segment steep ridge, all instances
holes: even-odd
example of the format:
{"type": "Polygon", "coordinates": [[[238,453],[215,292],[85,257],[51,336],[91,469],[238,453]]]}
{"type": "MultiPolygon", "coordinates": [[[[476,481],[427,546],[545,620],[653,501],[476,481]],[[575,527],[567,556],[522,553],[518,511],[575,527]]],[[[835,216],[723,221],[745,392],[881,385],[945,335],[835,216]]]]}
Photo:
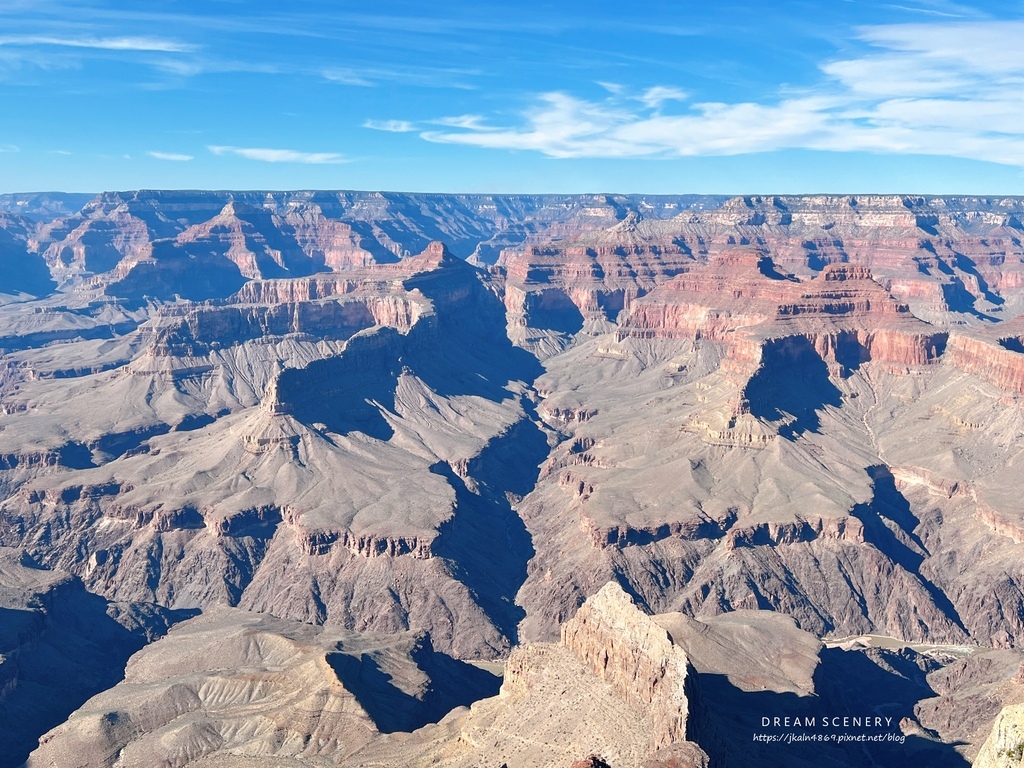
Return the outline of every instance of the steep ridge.
{"type": "Polygon", "coordinates": [[[189,608],[226,603],[319,623],[329,620],[352,628],[394,631],[410,627],[430,630],[437,646],[467,656],[494,656],[514,639],[519,612],[511,603],[532,549],[505,493],[525,493],[547,442],[528,417],[527,383],[536,373],[526,353],[511,347],[493,357],[494,333],[505,324],[500,304],[477,272],[437,244],[418,257],[368,271],[350,292],[307,301],[276,303],[275,291],[258,291],[270,304],[247,304],[242,296],[218,305],[172,307],[139,333],[149,342],[133,362],[108,373],[82,377],[72,398],[61,381],[21,388],[2,436],[11,447],[5,482],[18,491],[5,502],[2,538],[30,547],[45,562],[69,568],[101,594],[189,608]],[[120,400],[122,409],[100,414],[82,410],[81,404],[106,396],[120,400]],[[40,421],[33,414],[50,396],[60,396],[40,421]],[[520,455],[508,460],[505,444],[513,439],[520,455]],[[494,552],[475,549],[493,540],[494,552]],[[281,370],[280,358],[296,364],[281,370]]]}
{"type": "Polygon", "coordinates": [[[192,764],[205,758],[224,760],[239,754],[304,765],[345,764],[347,756],[396,726],[409,730],[439,718],[453,707],[493,693],[499,683],[492,674],[434,652],[427,638],[406,634],[377,636],[316,627],[223,607],[176,627],[166,638],[132,657],[121,683],[87,702],[65,723],[44,736],[26,765],[139,766],[192,764]]]}

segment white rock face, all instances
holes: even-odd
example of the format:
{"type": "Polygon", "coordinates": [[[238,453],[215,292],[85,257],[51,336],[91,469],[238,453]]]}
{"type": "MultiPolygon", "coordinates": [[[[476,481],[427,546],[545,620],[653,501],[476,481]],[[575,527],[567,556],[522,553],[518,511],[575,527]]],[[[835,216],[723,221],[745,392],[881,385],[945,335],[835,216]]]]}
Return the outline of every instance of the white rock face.
{"type": "Polygon", "coordinates": [[[981,748],[973,764],[973,768],[1018,768],[1024,764],[1024,703],[1004,708],[996,718],[990,735],[981,748]]]}

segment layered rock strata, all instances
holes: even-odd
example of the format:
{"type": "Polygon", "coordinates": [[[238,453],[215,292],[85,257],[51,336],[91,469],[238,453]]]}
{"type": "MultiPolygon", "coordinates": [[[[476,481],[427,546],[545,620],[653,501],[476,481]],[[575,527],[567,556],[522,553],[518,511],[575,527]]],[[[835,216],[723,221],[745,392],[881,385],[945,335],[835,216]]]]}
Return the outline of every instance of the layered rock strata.
{"type": "MultiPolygon", "coordinates": [[[[669,209],[665,200],[603,196],[530,199],[324,193],[143,193],[102,196],[78,215],[38,223],[11,216],[0,222],[19,255],[46,262],[63,287],[40,298],[8,294],[0,304],[0,541],[74,575],[104,599],[209,609],[225,603],[354,632],[428,632],[435,649],[466,658],[502,658],[517,640],[546,641],[611,579],[647,611],[679,613],[672,635],[688,652],[761,631],[719,625],[687,646],[678,635],[754,609],[788,615],[798,630],[829,639],[885,634],[899,643],[986,647],[961,669],[928,651],[863,648],[872,666],[893,668],[936,702],[902,710],[916,739],[977,744],[976,731],[1014,696],[1002,669],[1024,638],[1020,448],[1024,344],[1020,200],[897,197],[737,198],[712,208],[669,209]]],[[[549,741],[561,739],[555,703],[539,705],[530,684],[554,697],[577,677],[576,707],[606,691],[601,717],[626,718],[646,735],[673,731],[645,720],[591,667],[604,657],[533,643],[563,675],[516,652],[526,685],[507,689],[549,741]]],[[[453,716],[427,738],[478,744],[504,744],[485,722],[512,730],[521,710],[463,728],[453,716]]],[[[796,657],[770,651],[793,675],[788,693],[805,695],[812,672],[800,643],[796,657]]],[[[737,689],[784,685],[778,676],[751,662],[747,676],[721,671],[737,689]]],[[[602,730],[604,742],[539,753],[569,764],[620,742],[602,730]]],[[[617,746],[626,761],[644,761],[652,743],[617,746]]],[[[385,734],[389,750],[407,737],[385,734]]]]}
{"type": "Polygon", "coordinates": [[[127,366],[73,382],[77,397],[48,382],[19,391],[15,400],[34,402],[31,410],[13,409],[2,439],[13,446],[3,479],[11,489],[0,537],[28,544],[44,563],[66,566],[104,596],[192,608],[226,603],[319,623],[330,620],[354,629],[430,629],[437,647],[471,657],[501,654],[515,637],[516,610],[511,603],[531,546],[506,494],[525,493],[535,452],[546,451],[546,439],[526,413],[534,362],[510,345],[495,358],[485,348],[504,324],[500,305],[478,273],[438,244],[400,263],[352,273],[343,293],[317,289],[316,299],[299,300],[270,286],[221,303],[171,306],[138,332],[143,348],[127,366]],[[80,406],[101,391],[124,408],[96,413],[80,406]],[[498,558],[469,545],[475,539],[501,548],[498,558]],[[39,402],[60,396],[42,420],[34,418],[39,402]],[[33,447],[15,435],[21,429],[32,431],[33,447]]]}
{"type": "Polygon", "coordinates": [[[648,712],[651,719],[651,735],[655,749],[686,740],[689,711],[687,692],[689,664],[685,655],[674,645],[668,633],[636,609],[632,601],[618,584],[610,583],[589,599],[561,629],[561,644],[573,651],[602,679],[608,681],[619,696],[639,708],[648,712]]]}

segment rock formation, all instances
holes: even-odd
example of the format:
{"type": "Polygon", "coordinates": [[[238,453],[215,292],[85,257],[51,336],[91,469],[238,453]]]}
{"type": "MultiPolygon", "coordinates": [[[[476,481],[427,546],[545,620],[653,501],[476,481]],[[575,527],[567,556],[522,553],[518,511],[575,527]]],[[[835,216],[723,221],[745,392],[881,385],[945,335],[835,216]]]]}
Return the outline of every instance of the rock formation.
{"type": "Polygon", "coordinates": [[[973,768],[1015,768],[1024,762],[1024,705],[1019,704],[1005,708],[1001,711],[994,722],[990,736],[985,742],[973,764],[973,768]]]}
{"type": "Polygon", "coordinates": [[[687,693],[688,662],[685,655],[674,646],[668,633],[636,609],[632,601],[619,585],[613,582],[591,597],[561,629],[561,644],[573,651],[602,679],[610,683],[615,693],[641,710],[647,711],[651,720],[650,733],[656,750],[687,739],[687,723],[689,716],[687,693]]]}
{"type": "MultiPolygon", "coordinates": [[[[697,763],[674,696],[694,678],[675,663],[665,629],[708,683],[709,708],[721,717],[759,696],[843,698],[840,667],[860,668],[889,688],[917,750],[977,743],[999,707],[1017,703],[1009,671],[1024,640],[1024,522],[1020,518],[1024,380],[1024,204],[1017,198],[821,197],[461,196],[368,193],[140,192],[101,194],[70,215],[56,198],[0,200],[21,213],[0,213],[0,294],[0,541],[33,564],[71,574],[102,605],[160,605],[162,610],[238,610],[345,632],[412,638],[457,660],[510,659],[502,703],[454,713],[414,738],[388,732],[351,746],[370,764],[426,754],[471,760],[448,742],[512,750],[496,734],[526,718],[542,734],[523,760],[697,763]],[[583,723],[562,752],[564,710],[540,700],[585,677],[566,707],[601,697],[601,718],[627,718],[647,739],[619,742],[596,721],[583,723]],[[892,648],[820,648],[871,635],[891,637],[892,648]],[[625,670],[638,670],[647,687],[627,686],[625,670]],[[791,651],[770,642],[772,632],[791,640],[791,651]],[[758,662],[751,637],[773,661],[758,662]],[[674,618],[640,621],[646,611],[674,618]]],[[[748,760],[697,727],[709,750],[748,760]]],[[[248,742],[227,740],[226,759],[240,758],[248,742]]],[[[201,731],[233,728],[231,716],[201,731]]],[[[312,639],[305,653],[329,652],[312,639]]]]}
{"type": "Polygon", "coordinates": [[[572,762],[574,756],[591,754],[616,766],[638,766],[656,742],[662,749],[655,754],[688,757],[682,766],[704,767],[703,751],[686,740],[688,662],[681,649],[615,585],[610,585],[586,605],[587,615],[568,627],[565,643],[518,648],[507,662],[500,695],[489,699],[492,674],[437,654],[421,637],[402,635],[381,636],[314,627],[231,609],[218,609],[175,628],[169,636],[132,657],[122,683],[86,703],[62,725],[44,736],[28,765],[120,766],[181,765],[246,758],[258,765],[287,760],[293,765],[412,765],[473,766],[484,760],[522,768],[572,762]],[[609,642],[618,655],[613,670],[594,668],[595,653],[609,642]],[[415,727],[442,719],[437,726],[415,727]],[[457,707],[479,699],[471,708],[457,707]]]}

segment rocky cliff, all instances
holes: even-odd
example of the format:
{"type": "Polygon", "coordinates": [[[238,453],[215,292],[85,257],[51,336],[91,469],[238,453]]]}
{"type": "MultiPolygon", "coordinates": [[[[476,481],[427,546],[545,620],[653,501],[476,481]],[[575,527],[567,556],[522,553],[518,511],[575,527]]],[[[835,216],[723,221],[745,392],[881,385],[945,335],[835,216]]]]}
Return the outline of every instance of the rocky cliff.
{"type": "Polygon", "coordinates": [[[609,682],[616,693],[638,708],[648,712],[651,719],[651,735],[655,749],[686,740],[689,711],[687,692],[689,665],[685,655],[674,645],[668,633],[640,612],[618,584],[610,583],[589,599],[561,629],[561,643],[579,656],[600,678],[609,682]]]}
{"type": "Polygon", "coordinates": [[[1024,705],[1018,704],[1003,709],[996,718],[989,737],[983,745],[973,764],[973,768],[1017,768],[1024,760],[1024,705]]]}

